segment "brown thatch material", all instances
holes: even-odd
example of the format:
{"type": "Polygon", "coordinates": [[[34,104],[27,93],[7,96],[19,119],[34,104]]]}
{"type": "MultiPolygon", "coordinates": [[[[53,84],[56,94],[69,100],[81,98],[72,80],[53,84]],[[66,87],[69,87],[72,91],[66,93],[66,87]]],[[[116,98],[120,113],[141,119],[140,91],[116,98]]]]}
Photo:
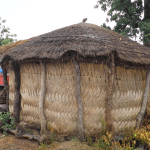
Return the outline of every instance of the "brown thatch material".
{"type": "MultiPolygon", "coordinates": [[[[146,65],[150,65],[150,49],[131,40],[130,39],[115,32],[92,24],[82,22],[82,23],[77,24],[67,27],[48,33],[39,36],[25,41],[25,43],[21,44],[21,45],[17,43],[15,44],[19,46],[13,47],[9,50],[8,49],[4,47],[0,49],[0,52],[4,52],[2,53],[5,54],[0,57],[0,62],[3,62],[4,58],[8,56],[9,56],[15,61],[24,60],[33,58],[52,59],[58,59],[62,57],[67,51],[73,50],[77,52],[82,56],[86,57],[89,56],[93,57],[98,56],[108,56],[111,52],[115,51],[118,58],[122,60],[127,61],[138,64],[138,63],[146,65]]],[[[8,45],[9,48],[12,45],[8,45]]]]}
{"type": "Polygon", "coordinates": [[[11,49],[26,42],[30,40],[28,39],[26,40],[22,40],[8,44],[0,47],[0,53],[3,54],[7,52],[11,49]]]}
{"type": "MultiPolygon", "coordinates": [[[[14,68],[7,66],[7,70],[10,75],[9,94],[9,104],[10,112],[15,113],[12,107],[16,101],[19,102],[19,98],[15,96],[17,93],[21,95],[21,101],[20,120],[28,124],[33,124],[39,127],[43,130],[45,127],[52,132],[55,132],[64,136],[77,134],[80,131],[81,138],[84,133],[93,136],[98,136],[105,129],[106,121],[115,133],[123,132],[125,128],[135,128],[137,116],[141,109],[142,100],[144,92],[146,79],[146,73],[150,66],[150,49],[135,42],[126,37],[112,31],[102,28],[98,26],[82,22],[78,24],[63,28],[31,39],[26,41],[20,45],[16,43],[16,47],[10,44],[9,50],[5,47],[1,47],[0,63],[5,64],[12,62],[13,64],[18,63],[20,67],[20,87],[15,85],[16,79],[19,78],[19,69],[15,72],[14,68]],[[44,115],[47,124],[43,126],[41,122],[44,115]],[[43,70],[40,62],[45,62],[45,69],[43,70]],[[77,56],[74,62],[72,57],[75,53],[75,56],[77,56]],[[42,117],[41,117],[38,110],[42,111],[42,117]],[[44,105],[42,110],[39,105],[44,105]]],[[[148,101],[147,110],[150,103],[150,97],[146,100],[148,101]]]]}

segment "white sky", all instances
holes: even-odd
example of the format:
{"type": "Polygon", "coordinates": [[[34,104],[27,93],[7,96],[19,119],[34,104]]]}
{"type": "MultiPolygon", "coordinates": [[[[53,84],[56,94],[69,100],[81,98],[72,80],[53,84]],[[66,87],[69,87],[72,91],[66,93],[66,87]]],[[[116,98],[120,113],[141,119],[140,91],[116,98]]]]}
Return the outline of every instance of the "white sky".
{"type": "Polygon", "coordinates": [[[5,26],[8,27],[11,34],[17,34],[16,40],[22,40],[26,39],[46,33],[50,32],[56,29],[57,29],[74,24],[80,23],[84,18],[88,18],[87,23],[90,23],[95,24],[100,26],[101,25],[105,22],[107,14],[103,12],[100,8],[96,9],[94,9],[95,4],[96,6],[97,0],[0,0],[0,16],[1,18],[6,20],[5,26]]]}

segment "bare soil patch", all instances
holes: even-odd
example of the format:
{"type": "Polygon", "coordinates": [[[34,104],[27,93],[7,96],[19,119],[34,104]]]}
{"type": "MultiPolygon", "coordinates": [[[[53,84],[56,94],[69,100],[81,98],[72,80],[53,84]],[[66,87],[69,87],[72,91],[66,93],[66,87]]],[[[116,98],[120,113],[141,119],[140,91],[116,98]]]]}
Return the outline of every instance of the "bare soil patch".
{"type": "Polygon", "coordinates": [[[35,141],[33,141],[26,139],[18,139],[12,134],[7,134],[6,136],[1,133],[0,134],[0,150],[96,150],[96,148],[89,146],[88,146],[86,142],[81,143],[80,141],[76,140],[67,141],[60,143],[62,142],[53,142],[52,144],[48,145],[44,144],[38,145],[39,144],[35,141]]]}

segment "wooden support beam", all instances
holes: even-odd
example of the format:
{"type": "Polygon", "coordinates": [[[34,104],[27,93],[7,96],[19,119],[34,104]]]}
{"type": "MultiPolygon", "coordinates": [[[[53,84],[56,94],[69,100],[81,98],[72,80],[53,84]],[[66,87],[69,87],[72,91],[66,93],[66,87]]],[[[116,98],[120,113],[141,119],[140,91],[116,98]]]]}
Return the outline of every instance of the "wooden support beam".
{"type": "Polygon", "coordinates": [[[3,79],[4,87],[6,91],[6,101],[7,111],[9,111],[9,87],[7,79],[7,71],[4,65],[2,65],[3,75],[3,79]]]}
{"type": "Polygon", "coordinates": [[[20,121],[19,117],[20,119],[20,97],[21,99],[20,90],[20,66],[17,62],[13,62],[12,64],[13,66],[15,78],[15,93],[14,97],[13,110],[13,117],[15,118],[15,122],[17,125],[20,121]]]}
{"type": "Polygon", "coordinates": [[[145,89],[144,93],[143,98],[141,109],[141,110],[137,116],[137,123],[136,128],[140,128],[141,124],[142,125],[144,118],[145,113],[146,111],[147,101],[149,89],[150,79],[150,70],[148,70],[146,77],[146,82],[145,89]]]}
{"type": "Polygon", "coordinates": [[[112,120],[111,113],[112,109],[112,105],[113,89],[114,80],[115,70],[115,66],[114,53],[111,53],[110,56],[110,60],[108,66],[109,66],[108,69],[109,67],[108,76],[108,86],[106,95],[105,104],[106,119],[107,125],[108,130],[113,132],[114,128],[113,130],[112,120]]]}
{"type": "Polygon", "coordinates": [[[45,98],[46,86],[46,82],[45,84],[46,76],[45,78],[46,74],[46,67],[45,63],[41,62],[40,61],[41,67],[41,92],[39,102],[39,112],[41,125],[41,129],[40,133],[43,134],[45,133],[46,129],[46,119],[44,113],[44,102],[45,98]]]}
{"type": "Polygon", "coordinates": [[[79,139],[82,143],[84,140],[84,134],[83,119],[83,107],[81,98],[80,85],[80,68],[79,63],[76,58],[74,54],[73,56],[73,60],[75,71],[76,88],[75,90],[77,103],[78,105],[78,129],[79,139]]]}

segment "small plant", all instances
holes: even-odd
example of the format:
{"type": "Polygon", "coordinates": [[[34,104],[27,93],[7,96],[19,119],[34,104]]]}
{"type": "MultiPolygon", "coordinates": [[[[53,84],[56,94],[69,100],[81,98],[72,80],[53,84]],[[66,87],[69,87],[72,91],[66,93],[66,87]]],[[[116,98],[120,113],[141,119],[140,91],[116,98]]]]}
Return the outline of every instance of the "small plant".
{"type": "Polygon", "coordinates": [[[107,123],[104,119],[103,115],[101,113],[100,115],[100,121],[102,125],[101,135],[105,135],[107,130],[107,123]]]}
{"type": "Polygon", "coordinates": [[[33,134],[33,132],[30,128],[28,129],[27,130],[26,128],[25,133],[32,134],[33,134]]]}
{"type": "Polygon", "coordinates": [[[4,122],[3,123],[3,124],[0,128],[1,129],[3,129],[3,134],[6,135],[7,135],[7,131],[5,131],[9,128],[10,129],[14,129],[15,127],[15,119],[11,117],[10,118],[10,113],[9,112],[5,112],[2,114],[0,114],[0,121],[4,122]]]}
{"type": "Polygon", "coordinates": [[[113,140],[112,134],[107,131],[106,130],[106,134],[101,136],[100,139],[97,139],[93,146],[96,147],[100,148],[101,149],[106,149],[106,150],[111,148],[112,144],[112,138],[113,140]]]}
{"type": "Polygon", "coordinates": [[[77,137],[73,137],[72,140],[72,142],[77,140],[77,137]]]}
{"type": "Polygon", "coordinates": [[[38,149],[39,150],[45,150],[47,148],[47,144],[45,143],[41,143],[38,149]]]}
{"type": "Polygon", "coordinates": [[[94,143],[93,142],[92,138],[88,135],[86,135],[86,141],[89,146],[93,146],[94,143]]]}

